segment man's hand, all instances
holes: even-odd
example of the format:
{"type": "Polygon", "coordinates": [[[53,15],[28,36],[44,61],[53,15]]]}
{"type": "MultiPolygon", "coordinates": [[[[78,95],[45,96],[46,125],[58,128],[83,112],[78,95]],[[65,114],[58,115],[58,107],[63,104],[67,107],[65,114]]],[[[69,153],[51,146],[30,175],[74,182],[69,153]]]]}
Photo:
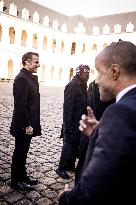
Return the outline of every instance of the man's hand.
{"type": "Polygon", "coordinates": [[[27,135],[32,135],[33,133],[33,129],[30,125],[28,128],[27,126],[25,130],[27,135]]]}
{"type": "Polygon", "coordinates": [[[94,129],[95,129],[99,122],[97,121],[93,113],[93,109],[92,111],[91,107],[87,107],[88,115],[86,116],[87,115],[82,115],[80,122],[79,130],[82,132],[83,132],[83,134],[89,137],[92,133],[94,129]]]}

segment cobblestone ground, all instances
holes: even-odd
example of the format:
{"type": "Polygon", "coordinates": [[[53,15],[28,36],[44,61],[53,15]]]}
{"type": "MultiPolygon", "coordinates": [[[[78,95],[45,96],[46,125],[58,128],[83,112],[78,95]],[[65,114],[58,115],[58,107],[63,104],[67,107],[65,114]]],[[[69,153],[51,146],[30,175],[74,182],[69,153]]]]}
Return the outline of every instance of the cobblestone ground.
{"type": "Polygon", "coordinates": [[[42,137],[37,137],[32,139],[31,146],[28,154],[27,163],[27,170],[28,174],[38,178],[39,182],[35,187],[35,191],[27,192],[17,192],[10,188],[10,175],[11,161],[12,155],[14,148],[14,139],[9,133],[9,129],[11,121],[13,105],[12,88],[12,82],[0,82],[0,205],[6,205],[10,204],[19,205],[54,205],[58,204],[58,194],[64,187],[65,183],[68,183],[72,188],[74,179],[74,174],[70,172],[71,180],[65,180],[61,178],[55,173],[59,160],[62,143],[62,139],[59,138],[60,134],[62,119],[63,90],[63,88],[50,87],[46,87],[40,83],[41,103],[41,115],[42,137]]]}

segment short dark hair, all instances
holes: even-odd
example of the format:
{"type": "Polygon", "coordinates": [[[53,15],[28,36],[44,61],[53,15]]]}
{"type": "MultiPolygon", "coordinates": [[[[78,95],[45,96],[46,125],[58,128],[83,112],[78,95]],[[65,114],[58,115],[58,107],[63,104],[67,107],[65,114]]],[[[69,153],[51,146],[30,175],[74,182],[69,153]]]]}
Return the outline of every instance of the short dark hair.
{"type": "Polygon", "coordinates": [[[90,70],[90,67],[88,65],[80,64],[76,69],[76,74],[87,73],[88,72],[89,74],[90,70]]]}
{"type": "MultiPolygon", "coordinates": [[[[102,53],[103,53],[104,57],[103,63],[107,68],[110,67],[111,64],[117,64],[121,66],[127,74],[131,75],[136,74],[136,45],[128,41],[117,41],[119,42],[114,42],[112,43],[104,49],[102,53]]],[[[99,59],[99,54],[98,57],[99,59]]]]}
{"type": "Polygon", "coordinates": [[[24,67],[25,65],[27,60],[30,60],[31,62],[32,58],[33,54],[34,55],[38,57],[39,57],[39,54],[35,52],[29,52],[25,53],[22,57],[22,63],[24,67]]]}

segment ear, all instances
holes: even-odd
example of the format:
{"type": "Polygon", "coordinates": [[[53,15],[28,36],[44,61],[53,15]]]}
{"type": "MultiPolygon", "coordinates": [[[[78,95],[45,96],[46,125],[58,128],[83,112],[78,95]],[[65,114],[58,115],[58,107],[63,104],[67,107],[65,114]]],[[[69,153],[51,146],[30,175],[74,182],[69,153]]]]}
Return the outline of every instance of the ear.
{"type": "Polygon", "coordinates": [[[113,80],[119,79],[118,78],[120,74],[120,66],[117,64],[112,64],[111,67],[111,76],[113,80]]]}
{"type": "Polygon", "coordinates": [[[25,62],[27,66],[30,66],[30,60],[26,60],[25,62]]]}

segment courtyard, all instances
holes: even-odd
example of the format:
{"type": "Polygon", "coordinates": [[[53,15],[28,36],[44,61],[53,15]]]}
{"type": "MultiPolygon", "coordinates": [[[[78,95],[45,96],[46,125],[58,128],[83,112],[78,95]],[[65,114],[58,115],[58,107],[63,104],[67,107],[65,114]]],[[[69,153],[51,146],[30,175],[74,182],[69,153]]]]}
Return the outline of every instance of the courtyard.
{"type": "Polygon", "coordinates": [[[0,205],[7,205],[11,204],[16,205],[58,205],[58,195],[61,190],[63,190],[65,184],[67,183],[71,187],[73,186],[74,178],[74,174],[69,172],[71,179],[67,180],[61,178],[56,174],[55,169],[57,168],[59,160],[62,144],[62,140],[60,138],[62,119],[63,95],[64,87],[47,87],[43,84],[40,84],[41,104],[41,116],[42,136],[40,136],[33,138],[28,155],[27,162],[27,170],[29,175],[33,176],[39,180],[39,184],[35,186],[35,190],[30,192],[18,192],[10,188],[10,172],[12,155],[14,148],[14,137],[10,136],[9,130],[12,116],[13,104],[13,99],[12,90],[13,82],[0,82],[0,205]]]}

